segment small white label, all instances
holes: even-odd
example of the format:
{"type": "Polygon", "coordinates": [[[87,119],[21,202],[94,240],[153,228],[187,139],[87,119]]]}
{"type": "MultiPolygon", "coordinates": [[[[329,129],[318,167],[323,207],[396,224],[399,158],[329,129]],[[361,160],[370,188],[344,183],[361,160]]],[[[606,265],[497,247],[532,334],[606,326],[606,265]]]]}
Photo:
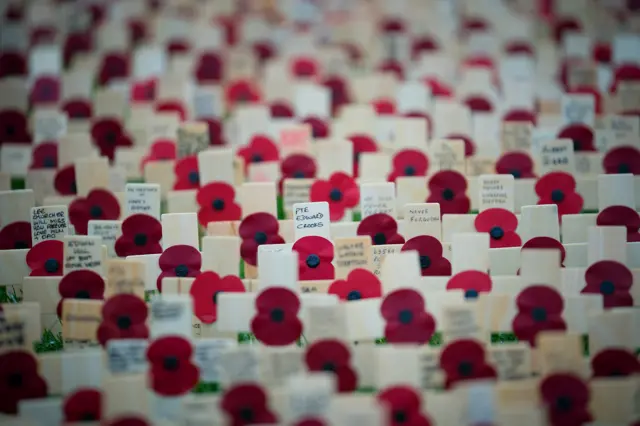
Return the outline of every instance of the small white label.
{"type": "Polygon", "coordinates": [[[237,342],[227,339],[199,339],[195,341],[194,362],[199,368],[200,372],[200,379],[205,382],[218,382],[220,376],[218,370],[220,354],[225,349],[236,346],[237,342]]]}
{"type": "Polygon", "coordinates": [[[155,217],[156,219],[160,219],[160,184],[126,184],[126,196],[127,216],[134,214],[146,214],[155,217]]]}
{"type": "Polygon", "coordinates": [[[395,184],[392,182],[387,182],[383,183],[376,183],[362,184],[360,190],[360,205],[363,219],[374,214],[381,213],[387,214],[395,218],[396,216],[396,211],[395,184]]]}
{"type": "Polygon", "coordinates": [[[108,341],[106,346],[108,367],[109,371],[113,374],[133,374],[145,372],[147,368],[147,363],[146,352],[148,344],[147,339],[113,339],[108,341]]]}
{"type": "Polygon", "coordinates": [[[328,202],[313,202],[311,203],[297,203],[293,205],[293,215],[296,240],[308,235],[320,236],[330,240],[331,236],[330,231],[330,221],[329,206],[328,202]]]}
{"type": "Polygon", "coordinates": [[[60,240],[66,235],[68,235],[68,228],[69,224],[66,206],[46,206],[44,207],[35,207],[31,209],[32,241],[34,245],[42,241],[51,240],[60,240]]]}

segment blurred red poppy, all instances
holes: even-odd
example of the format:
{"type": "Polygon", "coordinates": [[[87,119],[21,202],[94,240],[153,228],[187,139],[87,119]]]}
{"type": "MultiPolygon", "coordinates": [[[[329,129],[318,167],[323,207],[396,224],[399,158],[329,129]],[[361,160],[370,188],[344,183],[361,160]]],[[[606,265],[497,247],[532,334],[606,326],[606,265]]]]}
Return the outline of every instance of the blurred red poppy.
{"type": "Polygon", "coordinates": [[[247,80],[238,80],[234,82],[231,82],[226,86],[225,97],[227,108],[233,108],[236,104],[251,103],[255,103],[260,101],[261,96],[258,89],[254,84],[247,80]]]}
{"type": "Polygon", "coordinates": [[[190,52],[191,47],[190,43],[186,40],[180,39],[173,39],[168,42],[166,48],[168,54],[171,55],[182,54],[186,54],[190,52]]]}
{"type": "Polygon", "coordinates": [[[360,222],[357,229],[357,235],[366,235],[371,237],[373,245],[398,244],[404,244],[405,242],[404,238],[398,233],[398,226],[396,220],[388,214],[378,213],[367,217],[360,222]]]}
{"type": "Polygon", "coordinates": [[[418,252],[421,271],[421,276],[451,276],[451,266],[450,261],[443,257],[443,247],[440,241],[436,237],[425,235],[421,235],[409,239],[403,246],[401,251],[409,251],[414,250],[418,252]]]}
{"type": "Polygon", "coordinates": [[[196,277],[201,274],[200,270],[202,262],[201,253],[194,247],[187,245],[174,245],[166,249],[160,256],[158,261],[161,272],[157,279],[157,287],[160,292],[162,291],[162,279],[166,277],[196,277]]]}
{"type": "Polygon", "coordinates": [[[548,173],[537,180],[535,187],[535,191],[539,198],[537,204],[542,205],[554,204],[557,205],[559,217],[568,214],[577,214],[581,212],[584,202],[582,196],[576,192],[576,182],[573,176],[568,173],[556,171],[548,173]]]}
{"type": "Polygon", "coordinates": [[[130,66],[130,58],[126,53],[117,53],[109,53],[104,56],[98,73],[98,82],[100,86],[107,86],[111,81],[128,78],[130,66]]]}
{"type": "Polygon", "coordinates": [[[612,51],[610,43],[599,41],[601,42],[595,42],[592,51],[592,57],[597,63],[602,64],[610,64],[612,59],[612,51]]]}
{"type": "Polygon", "coordinates": [[[317,340],[307,347],[305,360],[308,370],[312,372],[331,372],[336,376],[338,388],[338,392],[349,392],[354,391],[357,387],[357,374],[351,367],[350,362],[351,356],[349,348],[339,340],[333,339],[326,339],[322,340],[317,340]]]}
{"type": "Polygon", "coordinates": [[[300,308],[300,301],[297,294],[288,288],[280,287],[269,287],[259,293],[255,301],[256,313],[251,322],[251,329],[257,340],[266,345],[273,346],[284,346],[292,344],[302,335],[303,325],[298,316],[300,308]]]}
{"type": "Polygon", "coordinates": [[[249,164],[274,161],[278,161],[279,157],[278,149],[275,143],[271,139],[266,136],[260,135],[256,135],[251,138],[249,144],[238,150],[237,155],[243,158],[245,167],[245,172],[247,171],[249,164]]]}
{"type": "Polygon", "coordinates": [[[313,418],[306,418],[299,420],[295,423],[294,422],[293,426],[328,426],[328,424],[323,421],[324,420],[313,418]]]}
{"type": "Polygon", "coordinates": [[[125,219],[122,223],[122,235],[115,241],[115,252],[120,257],[162,253],[162,247],[160,243],[162,236],[162,225],[155,217],[145,214],[133,214],[125,219]]]}
{"type": "Polygon", "coordinates": [[[507,152],[500,157],[496,164],[496,172],[499,174],[509,174],[513,175],[515,179],[528,178],[534,178],[536,177],[533,171],[534,165],[533,161],[527,153],[521,152],[507,152]]]}
{"type": "Polygon", "coordinates": [[[537,121],[535,113],[527,110],[514,109],[508,111],[503,117],[503,121],[508,122],[528,122],[535,126],[537,121]]]}
{"type": "Polygon", "coordinates": [[[73,61],[78,54],[87,53],[91,52],[93,43],[91,32],[87,31],[88,32],[77,32],[68,34],[65,40],[63,50],[63,63],[65,67],[69,67],[72,65],[73,61]]]}
{"type": "Polygon", "coordinates": [[[140,18],[130,18],[126,23],[128,34],[128,39],[131,46],[136,46],[142,43],[147,36],[147,27],[145,22],[140,18]]]}
{"type": "Polygon", "coordinates": [[[567,373],[554,373],[546,376],[540,383],[539,388],[542,402],[546,408],[548,421],[550,426],[576,426],[586,424],[592,421],[593,419],[589,412],[589,405],[590,393],[588,385],[579,377],[575,375],[567,373]]]}
{"type": "Polygon", "coordinates": [[[313,139],[326,138],[330,135],[329,125],[326,121],[317,117],[305,117],[302,121],[302,123],[307,124],[311,126],[311,131],[313,139]]]}
{"type": "Polygon", "coordinates": [[[253,44],[252,47],[254,55],[257,57],[258,61],[261,65],[265,64],[268,60],[272,59],[276,54],[276,49],[273,44],[269,41],[258,41],[253,44]]]}
{"type": "Polygon", "coordinates": [[[571,18],[559,18],[553,24],[553,34],[556,44],[562,43],[565,34],[569,32],[581,32],[582,30],[580,22],[575,19],[571,18]]]}
{"type": "Polygon", "coordinates": [[[31,142],[31,136],[29,135],[27,119],[23,113],[16,110],[5,109],[5,110],[0,111],[0,145],[5,142],[16,143],[27,143],[31,142]]]}
{"type": "Polygon", "coordinates": [[[217,16],[214,21],[214,25],[219,25],[223,31],[224,40],[228,46],[233,46],[237,43],[239,35],[239,29],[240,23],[236,16],[217,16]]]}
{"type": "Polygon", "coordinates": [[[145,103],[152,102],[155,98],[156,94],[157,82],[157,78],[149,78],[141,80],[135,81],[131,83],[131,88],[130,101],[133,103],[145,103]]]}
{"type": "Polygon", "coordinates": [[[31,87],[30,94],[29,93],[30,104],[33,106],[44,104],[49,104],[56,103],[60,100],[61,92],[61,84],[58,78],[49,76],[42,76],[37,78],[31,87]]]}
{"type": "Polygon", "coordinates": [[[91,130],[91,133],[94,144],[98,147],[102,156],[107,156],[111,162],[114,159],[115,151],[118,146],[130,146],[134,143],[124,133],[122,126],[118,120],[112,119],[101,119],[93,123],[91,130]]]}
{"type": "Polygon", "coordinates": [[[398,81],[404,81],[404,69],[402,64],[398,60],[392,59],[388,59],[383,61],[377,68],[378,71],[384,73],[390,73],[394,74],[398,81]]]}
{"type": "Polygon", "coordinates": [[[59,195],[74,195],[77,193],[77,189],[75,175],[75,165],[71,165],[60,169],[57,171],[54,180],[54,187],[59,195]]]}
{"type": "Polygon", "coordinates": [[[181,122],[187,119],[187,111],[185,105],[181,101],[171,100],[165,100],[157,102],[155,107],[156,113],[165,113],[167,112],[172,113],[176,113],[179,117],[181,122]]]}
{"type": "Polygon", "coordinates": [[[329,89],[331,98],[331,110],[333,116],[337,116],[341,107],[349,103],[350,98],[347,83],[344,78],[337,76],[328,76],[321,84],[328,89],[329,89]]]}
{"type": "Polygon", "coordinates": [[[58,35],[57,30],[53,25],[46,24],[40,25],[36,24],[30,29],[29,38],[29,44],[31,47],[35,47],[39,45],[54,44],[58,35]]]}
{"type": "Polygon", "coordinates": [[[235,202],[235,190],[232,186],[225,182],[211,182],[201,187],[198,191],[196,197],[196,201],[200,207],[198,213],[198,220],[201,225],[206,227],[209,222],[241,220],[241,206],[235,202]]]}
{"type": "Polygon", "coordinates": [[[102,277],[97,273],[91,270],[76,270],[65,274],[58,284],[58,291],[61,297],[56,310],[58,317],[62,320],[62,307],[64,299],[79,299],[102,300],[104,297],[105,283],[102,277]]]}
{"type": "Polygon", "coordinates": [[[640,361],[632,351],[622,348],[606,348],[591,357],[591,368],[593,373],[593,377],[625,377],[640,374],[640,361]]]}
{"type": "Polygon", "coordinates": [[[32,247],[31,225],[30,222],[18,221],[6,225],[0,229],[0,250],[28,249],[32,247]]]}
{"type": "Polygon", "coordinates": [[[218,53],[214,52],[206,52],[198,57],[195,73],[196,80],[201,84],[208,83],[217,83],[221,81],[223,73],[224,62],[218,53]]]}
{"type": "Polygon", "coordinates": [[[37,145],[32,152],[32,162],[29,169],[40,169],[51,168],[53,169],[57,168],[58,148],[57,143],[50,143],[48,142],[37,145]]]}
{"type": "Polygon", "coordinates": [[[628,307],[634,305],[633,297],[630,292],[633,281],[633,275],[629,268],[620,262],[609,260],[601,260],[590,265],[585,274],[586,285],[581,292],[584,294],[601,294],[603,297],[603,307],[606,309],[618,307],[628,307]]]}
{"type": "Polygon", "coordinates": [[[460,339],[447,344],[443,349],[440,355],[440,368],[444,371],[446,376],[445,383],[445,388],[450,389],[456,384],[470,380],[487,379],[497,379],[497,374],[495,369],[487,362],[484,348],[478,341],[470,339],[460,339]]]}
{"type": "Polygon", "coordinates": [[[67,115],[71,119],[90,119],[92,116],[92,106],[91,102],[87,100],[76,99],[72,99],[67,101],[63,104],[61,108],[67,115]]]}
{"type": "Polygon", "coordinates": [[[465,290],[465,299],[476,299],[480,293],[489,293],[492,288],[492,281],[490,276],[484,272],[473,270],[467,270],[465,271],[459,272],[449,279],[446,286],[447,290],[465,290]]]}
{"type": "Polygon", "coordinates": [[[197,384],[199,377],[199,372],[198,367],[191,363],[191,358],[193,351],[191,344],[188,340],[178,336],[166,336],[157,339],[147,348],[147,358],[150,364],[149,374],[150,376],[150,386],[155,393],[164,396],[176,396],[185,394],[190,391],[197,384]]]}
{"type": "Polygon", "coordinates": [[[500,208],[491,208],[481,212],[475,219],[474,224],[476,231],[489,233],[490,239],[490,248],[519,247],[522,243],[520,236],[516,232],[518,224],[518,220],[515,214],[508,210],[500,208]]]}
{"type": "Polygon", "coordinates": [[[395,153],[392,162],[392,171],[388,177],[388,181],[395,182],[397,177],[402,176],[426,176],[428,168],[428,159],[424,152],[417,149],[403,149],[395,153]]]}
{"type": "Polygon", "coordinates": [[[177,156],[177,152],[176,143],[170,140],[164,140],[160,139],[152,143],[149,150],[148,155],[143,158],[141,162],[141,168],[144,170],[145,165],[150,162],[163,161],[170,161],[175,160],[177,156]]]}
{"type": "Polygon", "coordinates": [[[543,285],[532,285],[521,291],[516,300],[518,311],[512,322],[512,327],[515,334],[519,340],[526,341],[534,348],[536,345],[536,338],[538,334],[543,331],[561,331],[566,330],[566,325],[562,317],[562,313],[564,308],[564,302],[562,297],[558,291],[551,287],[543,285]]]}
{"type": "Polygon", "coordinates": [[[491,24],[486,21],[482,18],[469,17],[465,19],[462,23],[462,27],[464,34],[468,35],[469,33],[474,32],[481,32],[485,31],[490,30],[491,24]]]}
{"type": "Polygon", "coordinates": [[[377,398],[379,403],[387,408],[388,417],[387,426],[430,426],[431,423],[427,417],[422,414],[422,395],[412,387],[401,385],[386,387],[378,393],[377,398]]]}
{"type": "Polygon", "coordinates": [[[434,317],[427,312],[424,299],[421,294],[415,290],[406,288],[392,291],[385,296],[380,308],[380,312],[386,323],[384,333],[386,339],[388,343],[408,343],[423,344],[427,343],[435,332],[436,325],[434,317]]]}
{"type": "Polygon", "coordinates": [[[454,91],[453,87],[449,83],[442,80],[436,77],[426,77],[421,80],[430,88],[433,97],[440,98],[449,98],[453,97],[454,91]]]}
{"type": "Polygon", "coordinates": [[[138,417],[118,417],[108,423],[108,426],[151,426],[151,423],[147,422],[144,418],[138,417]]]}
{"type": "Polygon", "coordinates": [[[138,296],[131,294],[117,294],[107,299],[102,308],[102,321],[97,331],[97,339],[103,347],[106,347],[108,341],[112,339],[147,339],[149,336],[149,330],[146,324],[148,313],[148,308],[146,303],[138,296]]]}
{"type": "Polygon", "coordinates": [[[379,25],[380,27],[380,31],[384,33],[388,36],[393,36],[393,33],[401,33],[406,31],[405,23],[399,19],[395,18],[385,17],[379,25]]]}
{"type": "Polygon", "coordinates": [[[611,79],[610,92],[613,93],[617,92],[618,86],[619,84],[627,82],[635,82],[640,81],[640,66],[636,64],[623,64],[615,69],[613,78],[611,79]]]}
{"type": "Polygon", "coordinates": [[[357,268],[350,271],[346,279],[339,279],[332,282],[328,289],[328,293],[337,295],[341,301],[346,301],[357,300],[369,298],[382,297],[382,284],[375,274],[366,269],[361,268],[357,268]]]}
{"type": "Polygon", "coordinates": [[[474,113],[479,112],[493,112],[494,108],[492,103],[487,98],[480,96],[470,96],[464,100],[464,104],[474,113]]]}
{"type": "Polygon", "coordinates": [[[88,230],[88,224],[89,220],[117,220],[120,215],[120,208],[118,200],[110,191],[102,189],[92,189],[85,198],[78,197],[70,204],[68,210],[70,223],[74,226],[76,234],[81,235],[86,235],[88,230]]]}
{"type": "Polygon", "coordinates": [[[102,420],[102,394],[100,390],[92,388],[80,388],[65,396],[62,409],[64,414],[64,422],[74,423],[75,422],[94,422],[102,420]]]}
{"type": "Polygon", "coordinates": [[[330,280],[334,279],[335,272],[332,263],[334,255],[334,248],[332,242],[322,237],[310,235],[298,239],[293,245],[292,250],[298,253],[299,271],[299,280],[330,280]]]}
{"type": "Polygon", "coordinates": [[[27,75],[27,61],[21,53],[15,52],[2,52],[0,55],[0,78],[17,77],[23,77],[27,75]]]}
{"type": "Polygon", "coordinates": [[[591,128],[582,124],[573,124],[573,125],[566,127],[559,132],[558,137],[560,139],[571,139],[573,142],[573,148],[575,152],[592,152],[596,151],[594,143],[594,134],[591,128]]]}
{"type": "Polygon", "coordinates": [[[535,57],[535,49],[530,42],[526,41],[513,41],[507,43],[504,50],[507,55],[527,55],[535,57]]]}
{"type": "Polygon", "coordinates": [[[11,350],[0,355],[0,394],[3,396],[0,399],[0,413],[9,414],[18,414],[18,403],[23,400],[30,399],[43,398],[47,396],[47,383],[38,373],[38,364],[36,359],[32,353],[20,350],[11,350]]]}
{"type": "Polygon", "coordinates": [[[26,262],[31,270],[29,276],[63,276],[63,271],[62,269],[64,245],[62,241],[58,240],[46,240],[36,244],[28,251],[26,258],[26,262]]]}
{"type": "Polygon", "coordinates": [[[220,407],[227,415],[230,419],[233,426],[243,426],[257,424],[275,424],[278,420],[276,414],[269,409],[267,398],[267,394],[258,384],[248,383],[236,384],[226,390],[220,403],[220,407]]]}
{"type": "Polygon", "coordinates": [[[303,57],[294,59],[291,63],[291,68],[290,72],[294,77],[303,78],[308,78],[316,76],[319,74],[320,64],[316,62],[313,58],[307,57],[303,57]]]}
{"type": "Polygon", "coordinates": [[[597,217],[597,226],[622,226],[627,228],[627,242],[636,242],[640,241],[640,234],[638,230],[640,227],[640,216],[636,210],[627,206],[610,206],[602,210],[601,210],[597,217]]]}
{"type": "Polygon", "coordinates": [[[635,175],[640,175],[640,150],[632,146],[619,146],[608,151],[603,160],[603,167],[606,174],[622,174],[631,173],[635,175]]]}
{"type": "Polygon", "coordinates": [[[200,186],[200,182],[197,155],[191,155],[183,158],[177,161],[174,167],[174,171],[176,178],[173,189],[176,190],[183,190],[198,189],[200,186]]]}
{"type": "Polygon", "coordinates": [[[331,221],[340,221],[344,216],[346,210],[356,207],[359,202],[359,188],[353,178],[346,174],[341,172],[336,172],[331,175],[328,180],[317,179],[310,188],[310,201],[315,202],[327,201],[329,204],[330,217],[331,221]]]}
{"type": "Polygon", "coordinates": [[[225,145],[224,135],[222,129],[222,124],[220,120],[213,118],[199,118],[199,121],[205,122],[208,125],[210,145],[215,146],[225,145]]]}
{"type": "Polygon", "coordinates": [[[458,172],[451,170],[443,170],[432,175],[428,182],[428,186],[430,194],[426,202],[436,202],[440,204],[440,208],[441,214],[464,214],[468,213],[471,205],[470,200],[466,195],[467,187],[467,182],[465,177],[458,172]]]}
{"type": "Polygon", "coordinates": [[[211,324],[217,321],[217,298],[220,293],[227,292],[246,292],[245,287],[239,277],[231,275],[221,277],[216,273],[212,271],[206,271],[196,277],[191,287],[190,292],[193,300],[194,314],[199,320],[206,324],[211,324]]]}
{"type": "Polygon", "coordinates": [[[470,157],[474,155],[476,150],[474,141],[468,136],[463,134],[454,134],[447,135],[445,139],[452,140],[462,140],[464,144],[465,153],[465,157],[470,157]]]}
{"type": "Polygon", "coordinates": [[[378,152],[378,147],[374,139],[366,135],[358,134],[349,136],[348,139],[352,142],[353,148],[353,168],[355,177],[359,176],[359,165],[360,155],[365,152],[378,152]]]}
{"type": "Polygon", "coordinates": [[[277,101],[270,104],[270,114],[271,118],[294,118],[294,111],[292,107],[288,103],[284,101],[277,101]]]}
{"type": "Polygon", "coordinates": [[[371,102],[377,115],[394,115],[396,111],[395,102],[389,99],[378,99],[371,102]]]}
{"type": "Polygon", "coordinates": [[[315,178],[317,169],[316,163],[313,157],[305,154],[291,154],[282,161],[280,165],[281,175],[282,177],[279,183],[280,193],[282,193],[282,187],[284,179],[294,179],[315,178]]]}
{"type": "Polygon", "coordinates": [[[440,49],[438,41],[434,37],[427,35],[423,35],[413,39],[412,48],[412,56],[413,60],[418,60],[423,53],[431,53],[440,49]]]}
{"type": "Polygon", "coordinates": [[[556,249],[560,251],[560,259],[561,265],[562,267],[566,256],[566,251],[564,247],[561,242],[553,238],[549,237],[535,237],[530,239],[522,246],[521,250],[530,249],[556,249]]]}
{"type": "Polygon", "coordinates": [[[258,246],[267,244],[282,244],[286,241],[279,235],[279,224],[277,219],[271,214],[264,212],[258,212],[245,217],[240,224],[238,229],[238,233],[242,240],[240,251],[242,259],[250,265],[257,266],[257,256],[258,246]]]}

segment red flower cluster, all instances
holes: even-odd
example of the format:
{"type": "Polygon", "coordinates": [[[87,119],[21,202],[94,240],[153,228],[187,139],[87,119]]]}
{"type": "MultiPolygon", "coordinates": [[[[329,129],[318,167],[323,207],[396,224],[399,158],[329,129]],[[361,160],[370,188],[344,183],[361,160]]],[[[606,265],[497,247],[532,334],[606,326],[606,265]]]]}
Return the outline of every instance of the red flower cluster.
{"type": "Polygon", "coordinates": [[[189,341],[179,336],[166,336],[156,340],[147,348],[147,358],[150,364],[149,374],[151,387],[155,393],[164,396],[175,396],[182,395],[188,392],[197,384],[199,377],[199,370],[191,361],[193,350],[189,341]]]}
{"type": "Polygon", "coordinates": [[[357,387],[357,374],[352,368],[350,364],[351,355],[349,349],[345,344],[338,340],[332,339],[314,341],[306,350],[305,360],[308,370],[314,372],[331,372],[336,376],[338,388],[338,392],[349,392],[354,391],[357,387]]]}
{"type": "Polygon", "coordinates": [[[38,243],[29,250],[26,257],[26,262],[31,270],[29,276],[63,276],[63,255],[64,245],[62,241],[56,240],[47,240],[38,243]]]}
{"type": "Polygon", "coordinates": [[[115,241],[115,252],[120,257],[125,257],[135,255],[155,254],[162,253],[162,248],[160,241],[162,238],[162,226],[160,222],[152,216],[145,214],[134,214],[126,218],[122,224],[122,235],[115,241]]]}
{"type": "Polygon", "coordinates": [[[548,419],[550,426],[578,426],[593,421],[588,409],[590,395],[588,385],[580,378],[572,374],[557,373],[546,376],[540,384],[540,393],[542,397],[542,402],[546,406],[548,419]]]}
{"type": "Polygon", "coordinates": [[[112,339],[145,339],[149,337],[149,330],[146,324],[148,309],[146,304],[140,297],[130,294],[119,294],[111,297],[106,301],[102,308],[102,321],[97,331],[97,336],[98,340],[103,347],[106,347],[107,342],[112,339]]]}
{"type": "Polygon", "coordinates": [[[258,102],[261,97],[258,87],[248,80],[237,80],[239,81],[231,82],[226,86],[225,97],[227,107],[231,109],[237,104],[252,103],[258,102]]]}
{"type": "Polygon", "coordinates": [[[492,281],[490,276],[486,273],[474,270],[467,270],[456,274],[447,282],[447,290],[465,290],[465,298],[470,299],[476,299],[480,293],[487,293],[491,291],[492,287],[492,281]]]}
{"type": "Polygon", "coordinates": [[[421,271],[421,276],[447,276],[451,275],[451,264],[443,255],[443,248],[441,242],[435,237],[425,235],[421,235],[412,238],[403,245],[401,251],[409,251],[414,250],[418,252],[421,271]]]}
{"type": "Polygon", "coordinates": [[[267,399],[267,395],[258,384],[244,383],[242,384],[237,384],[226,390],[221,400],[220,407],[230,419],[232,426],[242,426],[258,424],[275,424],[278,420],[276,415],[269,408],[267,399]]]}
{"type": "Polygon", "coordinates": [[[495,167],[498,174],[509,174],[513,175],[515,179],[528,178],[534,178],[536,177],[533,171],[534,167],[533,161],[527,153],[519,152],[506,152],[498,160],[495,167]]]}
{"type": "Polygon", "coordinates": [[[258,212],[245,217],[240,224],[238,229],[238,233],[242,240],[240,251],[242,259],[250,265],[257,266],[257,256],[258,246],[268,244],[282,244],[286,241],[279,235],[279,225],[278,221],[273,215],[263,212],[258,212]]]}
{"type": "Polygon", "coordinates": [[[0,229],[0,250],[28,249],[32,247],[31,225],[30,222],[24,222],[21,221],[8,224],[0,229]]]}
{"type": "Polygon", "coordinates": [[[557,204],[559,217],[566,214],[576,214],[581,212],[583,205],[583,199],[581,195],[576,192],[576,182],[572,175],[564,172],[550,172],[543,176],[536,182],[535,191],[539,198],[537,205],[553,204],[557,204]]]}
{"type": "Polygon", "coordinates": [[[334,255],[334,247],[332,242],[320,236],[305,236],[296,241],[291,249],[298,253],[299,271],[299,280],[329,280],[334,278],[335,272],[332,263],[334,255]]]}
{"type": "Polygon", "coordinates": [[[302,333],[303,325],[298,316],[300,308],[300,302],[296,293],[286,288],[280,287],[271,287],[262,291],[256,298],[255,305],[257,313],[253,318],[251,322],[251,329],[256,338],[264,344],[272,346],[285,346],[296,342],[302,333]]]}
{"type": "Polygon", "coordinates": [[[428,342],[435,331],[436,326],[434,317],[427,312],[424,299],[421,294],[412,289],[398,289],[386,295],[381,305],[380,311],[382,316],[386,321],[385,332],[385,337],[388,343],[409,343],[424,344],[428,342]]]}
{"type": "Polygon", "coordinates": [[[240,205],[235,202],[235,191],[232,185],[222,182],[211,182],[201,187],[197,193],[196,200],[200,207],[198,214],[198,220],[201,225],[206,227],[209,222],[228,221],[240,220],[242,214],[240,205]]]}
{"type": "Polygon", "coordinates": [[[591,362],[593,377],[625,377],[640,374],[640,360],[629,350],[621,348],[608,348],[599,352],[592,357],[591,362]]]}
{"type": "Polygon", "coordinates": [[[519,340],[526,341],[534,348],[536,345],[536,340],[538,333],[545,331],[566,330],[566,325],[562,317],[564,305],[563,298],[554,288],[543,285],[534,285],[528,287],[521,291],[516,300],[518,312],[512,322],[512,327],[515,334],[519,340]]]}
{"type": "Polygon", "coordinates": [[[398,226],[396,220],[390,215],[382,213],[378,213],[367,217],[360,222],[357,229],[357,235],[362,236],[370,236],[374,245],[396,244],[404,244],[405,240],[398,232],[398,226]]]}
{"type": "Polygon", "coordinates": [[[94,189],[84,198],[80,197],[75,199],[69,206],[69,221],[74,227],[76,234],[82,235],[86,235],[88,231],[88,224],[89,220],[117,220],[120,215],[120,208],[118,200],[112,193],[104,189],[94,189]]]}
{"type": "Polygon", "coordinates": [[[69,423],[78,422],[93,422],[102,420],[102,394],[100,390],[91,388],[80,388],[65,397],[63,404],[64,421],[69,423]]]}
{"type": "Polygon", "coordinates": [[[64,300],[69,299],[81,299],[102,300],[104,296],[105,283],[101,276],[96,272],[89,270],[76,270],[66,274],[59,282],[58,289],[61,299],[57,306],[57,315],[62,320],[62,308],[64,300]]]}
{"type": "Polygon", "coordinates": [[[601,294],[603,297],[603,304],[606,309],[617,307],[626,307],[633,306],[634,302],[630,290],[633,283],[633,274],[625,265],[619,262],[608,260],[603,260],[592,264],[585,272],[585,280],[587,284],[582,291],[582,293],[591,294],[601,294]]]}
{"type": "Polygon", "coordinates": [[[219,275],[212,271],[206,271],[195,278],[190,290],[190,293],[193,299],[194,315],[201,321],[206,324],[210,324],[216,322],[217,318],[217,298],[220,293],[227,292],[246,292],[245,287],[239,277],[230,275],[221,278],[219,275]]]}
{"type": "Polygon", "coordinates": [[[330,217],[331,221],[340,221],[344,216],[346,210],[356,207],[359,202],[359,188],[354,179],[342,172],[336,172],[330,176],[328,180],[316,180],[311,187],[310,192],[310,201],[315,202],[327,201],[329,204],[330,217]]]}
{"type": "Polygon", "coordinates": [[[627,242],[636,242],[640,241],[640,232],[638,232],[640,225],[640,216],[635,209],[625,206],[610,206],[600,211],[597,217],[597,226],[622,226],[627,228],[627,242]]]}
{"type": "Polygon", "coordinates": [[[482,211],[476,218],[474,222],[476,231],[489,233],[490,239],[490,248],[518,247],[522,244],[520,236],[516,232],[518,221],[515,214],[508,210],[500,208],[492,208],[482,211]]]}
{"type": "Polygon", "coordinates": [[[390,426],[430,426],[431,422],[422,413],[422,399],[421,394],[411,387],[398,385],[386,388],[378,394],[377,398],[380,404],[387,406],[389,415],[387,424],[390,426]]]}
{"type": "Polygon", "coordinates": [[[388,177],[388,181],[395,182],[397,177],[402,176],[426,176],[428,167],[428,160],[426,155],[422,151],[415,149],[406,149],[399,151],[394,155],[392,163],[392,171],[388,177]]]}
{"type": "Polygon", "coordinates": [[[426,202],[436,202],[440,204],[440,208],[441,214],[464,214],[468,213],[471,205],[470,200],[466,195],[467,185],[466,178],[461,174],[452,170],[444,170],[436,173],[430,178],[428,183],[429,195],[426,202]]]}
{"type": "Polygon", "coordinates": [[[454,385],[460,382],[471,380],[497,378],[496,371],[486,360],[484,347],[478,341],[470,339],[460,339],[450,343],[445,346],[440,355],[440,367],[446,373],[445,388],[449,389],[454,385]]]}
{"type": "Polygon", "coordinates": [[[166,277],[196,277],[201,274],[200,270],[202,262],[201,257],[201,253],[193,247],[188,245],[175,245],[166,249],[159,258],[159,265],[162,272],[157,279],[157,285],[158,291],[162,292],[162,279],[166,277]]]}
{"type": "Polygon", "coordinates": [[[18,408],[18,403],[22,400],[28,399],[43,398],[47,396],[47,384],[43,378],[39,376],[37,362],[33,354],[25,351],[18,350],[14,350],[0,354],[0,413],[9,414],[17,414],[18,408]]]}
{"type": "Polygon", "coordinates": [[[335,280],[328,288],[328,293],[337,295],[341,300],[346,301],[380,297],[382,296],[382,284],[375,274],[366,269],[360,268],[351,270],[346,279],[335,280]]]}

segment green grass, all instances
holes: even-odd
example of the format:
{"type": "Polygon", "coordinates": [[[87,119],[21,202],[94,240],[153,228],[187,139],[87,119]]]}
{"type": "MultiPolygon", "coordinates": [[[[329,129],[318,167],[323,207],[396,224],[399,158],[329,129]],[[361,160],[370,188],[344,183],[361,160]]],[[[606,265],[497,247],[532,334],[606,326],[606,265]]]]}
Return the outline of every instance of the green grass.
{"type": "Polygon", "coordinates": [[[19,303],[21,300],[21,295],[18,295],[16,291],[14,286],[0,286],[0,303],[19,303]]]}
{"type": "Polygon", "coordinates": [[[55,334],[49,330],[44,330],[42,338],[40,342],[34,343],[34,349],[36,353],[54,352],[63,350],[63,341],[61,333],[55,334]]]}

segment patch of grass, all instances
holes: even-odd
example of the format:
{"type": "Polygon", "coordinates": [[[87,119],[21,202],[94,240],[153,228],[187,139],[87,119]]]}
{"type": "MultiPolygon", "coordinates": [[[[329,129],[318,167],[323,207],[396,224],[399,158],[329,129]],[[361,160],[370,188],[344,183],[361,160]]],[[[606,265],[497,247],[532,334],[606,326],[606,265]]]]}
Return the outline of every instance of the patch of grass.
{"type": "Polygon", "coordinates": [[[502,332],[504,333],[492,333],[491,336],[491,342],[492,344],[496,344],[513,343],[518,342],[518,340],[514,333],[502,332]]]}
{"type": "Polygon", "coordinates": [[[383,345],[387,344],[387,342],[385,338],[379,338],[374,341],[375,345],[383,345]]]}
{"type": "Polygon", "coordinates": [[[40,342],[34,343],[34,350],[38,353],[42,353],[60,351],[63,349],[63,341],[61,333],[54,334],[51,330],[44,330],[42,338],[40,342]]]}
{"type": "Polygon", "coordinates": [[[11,182],[11,190],[21,190],[26,188],[26,179],[21,177],[12,177],[11,182]]]}
{"type": "Polygon", "coordinates": [[[353,212],[352,215],[352,221],[357,222],[361,221],[361,212],[353,212]]]}
{"type": "Polygon", "coordinates": [[[443,342],[442,335],[442,333],[440,332],[435,332],[431,338],[428,344],[430,345],[428,346],[441,346],[443,342]]]}
{"type": "Polygon", "coordinates": [[[0,286],[0,303],[19,303],[22,299],[21,295],[17,294],[14,286],[0,286]]]}
{"type": "Polygon", "coordinates": [[[246,344],[256,342],[257,340],[253,334],[251,333],[245,332],[243,333],[238,333],[238,343],[242,344],[246,344]]]}
{"type": "Polygon", "coordinates": [[[286,215],[284,203],[283,198],[282,196],[277,196],[277,216],[279,220],[284,220],[286,219],[286,215]]]}
{"type": "Polygon", "coordinates": [[[240,279],[244,279],[245,277],[245,268],[244,261],[242,260],[240,260],[239,271],[239,277],[240,279]]]}
{"type": "Polygon", "coordinates": [[[208,382],[200,382],[192,389],[192,393],[196,394],[200,394],[217,393],[221,390],[221,388],[218,383],[212,382],[214,383],[208,382]]]}
{"type": "Polygon", "coordinates": [[[145,302],[150,302],[153,297],[158,293],[156,290],[146,290],[145,293],[145,302]]]}

